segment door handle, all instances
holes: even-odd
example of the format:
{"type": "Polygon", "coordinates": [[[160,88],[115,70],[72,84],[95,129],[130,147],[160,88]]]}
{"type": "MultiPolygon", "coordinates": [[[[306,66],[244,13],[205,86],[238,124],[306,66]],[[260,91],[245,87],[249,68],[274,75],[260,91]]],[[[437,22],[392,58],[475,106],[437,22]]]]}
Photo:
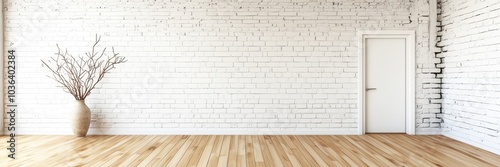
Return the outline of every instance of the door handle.
{"type": "Polygon", "coordinates": [[[378,88],[366,88],[366,91],[372,90],[376,90],[378,88]]]}

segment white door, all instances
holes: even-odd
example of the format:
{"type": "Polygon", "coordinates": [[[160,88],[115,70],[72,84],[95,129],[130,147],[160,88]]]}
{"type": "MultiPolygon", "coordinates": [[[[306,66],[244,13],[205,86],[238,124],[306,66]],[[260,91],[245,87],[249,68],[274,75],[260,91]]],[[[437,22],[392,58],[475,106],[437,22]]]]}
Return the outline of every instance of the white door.
{"type": "Polygon", "coordinates": [[[366,64],[365,68],[366,80],[366,133],[404,133],[406,128],[405,93],[405,76],[406,38],[367,38],[365,42],[365,52],[366,64]]]}

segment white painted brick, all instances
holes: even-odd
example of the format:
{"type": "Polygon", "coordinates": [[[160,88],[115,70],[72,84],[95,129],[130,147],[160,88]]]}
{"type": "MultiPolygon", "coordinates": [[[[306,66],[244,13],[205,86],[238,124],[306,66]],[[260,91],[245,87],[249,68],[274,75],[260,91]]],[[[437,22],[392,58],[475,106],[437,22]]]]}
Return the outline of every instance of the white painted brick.
{"type": "MultiPolygon", "coordinates": [[[[339,0],[341,6],[309,1],[300,8],[290,7],[294,4],[285,0],[278,0],[271,3],[256,3],[238,2],[236,6],[223,9],[213,5],[208,0],[199,0],[188,3],[167,2],[159,4],[153,1],[134,4],[106,1],[99,4],[110,8],[96,8],[96,3],[70,2],[51,6],[49,2],[38,0],[27,1],[17,0],[7,0],[5,12],[5,44],[13,44],[18,51],[37,51],[21,53],[18,61],[25,66],[19,68],[19,108],[23,113],[19,120],[24,128],[35,129],[52,126],[54,121],[66,120],[67,116],[60,114],[66,112],[60,105],[70,103],[70,96],[55,87],[55,82],[45,77],[47,70],[40,67],[40,59],[46,59],[56,51],[55,43],[77,55],[86,52],[96,33],[101,34],[103,46],[115,46],[115,50],[130,61],[113,69],[87,100],[97,121],[91,127],[123,130],[134,128],[176,130],[195,128],[212,131],[241,130],[251,128],[276,128],[280,131],[293,133],[298,129],[311,132],[356,132],[357,120],[349,116],[357,114],[357,30],[365,30],[374,27],[378,29],[417,30],[417,55],[417,64],[431,64],[417,70],[417,83],[436,81],[422,74],[423,69],[428,73],[436,72],[432,65],[436,61],[425,53],[429,41],[422,32],[427,32],[427,20],[421,19],[408,23],[408,16],[425,15],[428,9],[423,0],[410,1],[394,7],[390,0],[382,0],[366,5],[373,0],[356,1],[367,8],[353,7],[348,0],[339,0]],[[150,6],[164,7],[168,17],[150,6]],[[69,18],[85,15],[89,16],[77,21],[69,18]],[[42,21],[37,17],[37,13],[46,16],[42,21]],[[178,12],[188,7],[192,12],[178,12]],[[38,11],[58,11],[44,14],[38,11]],[[330,10],[339,7],[344,10],[330,10]],[[273,8],[261,8],[267,5],[273,8]]],[[[421,99],[427,98],[421,84],[416,90],[418,99],[424,107],[416,112],[424,112],[423,108],[435,108],[421,99]]],[[[486,40],[482,37],[476,39],[475,45],[498,44],[493,40],[486,40]]],[[[491,22],[485,22],[482,31],[493,30],[498,19],[491,22]]],[[[461,78],[452,81],[468,83],[481,81],[461,78]]],[[[477,55],[482,50],[474,50],[469,53],[477,55]]],[[[486,63],[479,59],[473,66],[486,63]]],[[[53,126],[58,129],[70,128],[63,126],[53,126]]],[[[492,109],[491,105],[480,107],[492,109]]]]}
{"type": "Polygon", "coordinates": [[[439,55],[444,58],[443,83],[443,108],[444,126],[443,130],[445,135],[453,136],[471,142],[498,149],[500,145],[500,141],[498,136],[500,124],[500,103],[497,92],[499,92],[500,88],[495,86],[498,82],[489,78],[490,72],[495,71],[496,74],[500,68],[497,61],[500,57],[498,53],[500,31],[496,28],[499,24],[493,25],[500,16],[500,13],[491,11],[499,11],[500,5],[496,2],[492,5],[493,1],[486,2],[477,2],[462,0],[442,0],[442,7],[443,16],[442,23],[445,29],[442,33],[440,45],[444,46],[445,51],[439,55]]]}

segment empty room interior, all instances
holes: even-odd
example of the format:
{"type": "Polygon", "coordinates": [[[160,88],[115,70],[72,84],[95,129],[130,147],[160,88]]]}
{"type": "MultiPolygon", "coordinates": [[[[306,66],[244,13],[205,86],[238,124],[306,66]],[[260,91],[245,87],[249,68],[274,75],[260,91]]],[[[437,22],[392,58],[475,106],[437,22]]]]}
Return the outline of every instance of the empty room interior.
{"type": "Polygon", "coordinates": [[[44,1],[40,0],[2,0],[1,29],[3,61],[0,66],[3,77],[0,122],[0,166],[229,166],[454,166],[500,166],[500,1],[494,0],[103,0],[44,1]]]}

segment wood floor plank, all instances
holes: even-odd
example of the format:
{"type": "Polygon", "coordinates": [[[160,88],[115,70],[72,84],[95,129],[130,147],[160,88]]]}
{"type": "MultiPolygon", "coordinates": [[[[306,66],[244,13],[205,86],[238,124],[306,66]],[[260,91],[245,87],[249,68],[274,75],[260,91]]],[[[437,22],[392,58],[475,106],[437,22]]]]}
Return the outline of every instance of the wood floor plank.
{"type": "Polygon", "coordinates": [[[287,142],[282,139],[281,136],[275,136],[274,140],[275,144],[280,145],[282,149],[284,152],[283,154],[287,156],[290,161],[291,165],[295,167],[299,167],[303,166],[299,161],[298,159],[292,150],[293,146],[294,145],[288,145],[287,142]]]}
{"type": "Polygon", "coordinates": [[[244,155],[246,158],[246,166],[249,167],[255,167],[256,163],[255,162],[255,157],[254,153],[255,153],[253,146],[254,144],[251,136],[245,136],[245,142],[246,140],[245,147],[245,155],[244,155]]]}
{"type": "Polygon", "coordinates": [[[227,164],[227,166],[232,167],[237,166],[238,155],[238,151],[239,135],[235,135],[237,136],[231,136],[229,152],[227,164]]]}
{"type": "Polygon", "coordinates": [[[155,148],[156,147],[151,147],[154,149],[145,159],[141,160],[139,161],[141,161],[138,166],[141,167],[145,167],[150,166],[151,161],[160,155],[165,155],[163,154],[158,154],[161,152],[172,142],[173,136],[161,136],[160,140],[158,140],[159,145],[155,148]]]}
{"type": "Polygon", "coordinates": [[[180,161],[184,158],[184,156],[188,150],[189,150],[191,145],[193,142],[197,142],[199,140],[194,136],[189,136],[187,140],[177,151],[177,152],[171,160],[167,165],[168,166],[179,166],[180,161]]]}
{"type": "MultiPolygon", "coordinates": [[[[207,166],[210,158],[211,153],[213,149],[214,145],[216,145],[216,137],[214,136],[207,136],[208,140],[206,140],[207,142],[204,148],[200,149],[201,150],[198,163],[195,165],[201,167],[207,166]]],[[[193,158],[193,161],[196,161],[196,158],[193,158]]],[[[191,161],[190,163],[192,164],[191,161]]]]}
{"type": "MultiPolygon", "coordinates": [[[[384,152],[383,156],[386,156],[388,160],[389,159],[396,159],[398,158],[391,156],[398,153],[397,157],[402,157],[410,160],[410,162],[414,162],[414,164],[427,164],[423,166],[437,166],[436,165],[436,164],[429,162],[419,162],[419,160],[424,158],[425,154],[421,154],[418,152],[411,151],[414,150],[422,149],[418,147],[418,141],[414,142],[410,141],[402,140],[401,143],[397,142],[391,142],[387,140],[383,139],[377,139],[377,137],[383,134],[370,134],[372,135],[367,135],[366,140],[366,142],[376,145],[375,148],[384,152]],[[400,146],[398,147],[392,147],[394,146],[400,146]]],[[[396,140],[400,139],[400,137],[392,135],[391,134],[391,138],[395,138],[393,139],[396,140]]],[[[432,157],[430,157],[434,162],[439,161],[438,159],[434,159],[433,155],[432,157]]],[[[422,166],[423,165],[416,165],[418,166],[422,166]]]]}
{"type": "MultiPolygon", "coordinates": [[[[484,166],[483,162],[480,160],[476,158],[471,158],[467,159],[467,153],[464,152],[459,149],[456,149],[456,145],[452,146],[444,144],[439,144],[438,147],[442,153],[446,156],[447,156],[466,166],[484,166]]],[[[436,141],[432,141],[435,142],[442,143],[438,140],[436,141]]]]}
{"type": "Polygon", "coordinates": [[[198,146],[202,140],[202,137],[204,136],[193,136],[194,138],[193,142],[191,142],[191,143],[187,149],[184,153],[184,154],[177,164],[176,166],[180,167],[184,167],[188,166],[188,164],[192,158],[193,154],[198,150],[198,146]]]}
{"type": "Polygon", "coordinates": [[[132,138],[125,136],[119,136],[121,137],[116,139],[118,142],[116,144],[108,145],[104,147],[101,147],[100,151],[94,154],[98,154],[95,156],[91,156],[83,160],[84,163],[85,161],[85,165],[98,166],[103,165],[100,163],[104,161],[100,161],[102,160],[109,156],[112,153],[118,151],[127,146],[128,146],[128,143],[132,138]]]}
{"type": "Polygon", "coordinates": [[[299,164],[298,161],[294,155],[289,152],[285,151],[286,148],[283,148],[283,144],[277,139],[277,136],[269,136],[271,137],[271,141],[281,160],[284,166],[296,166],[299,164]],[[294,165],[295,164],[297,165],[294,165]]]}
{"type": "MultiPolygon", "coordinates": [[[[108,146],[107,142],[118,139],[125,139],[121,136],[112,136],[110,137],[104,137],[102,142],[98,142],[100,137],[94,139],[97,143],[91,142],[89,143],[87,139],[76,137],[69,137],[73,138],[65,142],[53,145],[59,149],[53,149],[50,147],[48,147],[52,149],[51,153],[45,153],[50,157],[56,157],[54,162],[69,161],[75,162],[71,165],[81,165],[85,163],[85,159],[90,158],[94,158],[88,154],[98,149],[108,146]],[[83,152],[80,150],[87,150],[90,152],[83,152]],[[72,154],[76,154],[76,156],[71,156],[72,154]],[[56,156],[58,155],[65,155],[63,156],[56,156]],[[67,160],[72,158],[74,160],[67,160]],[[92,145],[94,147],[88,147],[92,145]],[[85,147],[80,147],[83,145],[85,147]]],[[[37,160],[30,164],[26,164],[27,166],[31,166],[35,165],[46,164],[37,160]]],[[[37,159],[36,157],[32,160],[37,159]]]]}
{"type": "Polygon", "coordinates": [[[279,136],[280,140],[281,138],[281,143],[282,145],[286,145],[289,150],[291,153],[289,154],[293,154],[299,163],[298,167],[299,166],[305,166],[303,167],[311,166],[308,161],[304,155],[300,150],[298,146],[296,146],[288,136],[279,136]]]}
{"type": "Polygon", "coordinates": [[[311,138],[316,144],[319,149],[326,154],[332,156],[333,162],[337,166],[351,166],[348,162],[344,160],[339,152],[334,150],[330,145],[334,145],[336,144],[332,144],[328,141],[323,140],[322,137],[316,136],[311,136],[311,138]]]}
{"type": "Polygon", "coordinates": [[[231,137],[229,136],[224,136],[223,143],[223,144],[220,151],[220,158],[219,156],[217,166],[220,167],[226,167],[228,163],[230,149],[231,137]]]}
{"type": "MultiPolygon", "coordinates": [[[[168,153],[172,151],[172,147],[174,147],[179,141],[182,136],[173,136],[169,139],[167,139],[167,145],[163,147],[161,145],[160,148],[157,150],[159,151],[156,155],[151,158],[148,157],[148,159],[150,159],[149,162],[143,163],[146,164],[148,166],[157,166],[158,163],[164,158],[163,156],[168,154],[168,153]]],[[[145,160],[142,162],[146,161],[148,160],[145,160]]]]}
{"type": "Polygon", "coordinates": [[[313,142],[311,142],[307,136],[298,136],[303,146],[305,147],[309,154],[311,154],[314,160],[321,166],[334,166],[336,165],[332,163],[333,160],[329,157],[322,153],[316,146],[313,142]]]}
{"type": "Polygon", "coordinates": [[[470,146],[463,143],[457,142],[448,138],[447,138],[440,136],[439,139],[432,140],[432,142],[440,143],[439,144],[439,146],[445,150],[447,150],[451,152],[451,153],[447,155],[451,155],[456,154],[453,156],[460,159],[459,161],[472,166],[478,165],[476,166],[485,166],[488,164],[482,157],[472,152],[478,148],[472,149],[466,149],[461,146],[466,146],[466,148],[470,148],[470,146]],[[449,142],[453,143],[457,143],[452,145],[448,144],[445,144],[449,142]]]}
{"type": "Polygon", "coordinates": [[[141,146],[143,147],[136,148],[135,152],[132,153],[128,158],[123,161],[120,162],[123,162],[118,165],[120,166],[125,166],[131,164],[137,164],[141,162],[142,161],[138,160],[139,157],[143,157],[152,149],[153,145],[157,141],[162,137],[160,136],[148,136],[147,140],[144,141],[144,145],[141,146]]]}
{"type": "Polygon", "coordinates": [[[387,164],[390,164],[398,166],[404,166],[404,164],[408,164],[414,166],[428,166],[433,164],[426,164],[416,163],[406,156],[412,154],[403,148],[396,150],[381,142],[373,139],[370,135],[366,135],[368,136],[361,138],[360,143],[361,146],[365,147],[371,151],[369,152],[375,153],[381,161],[382,161],[387,164]],[[402,153],[407,153],[405,154],[400,154],[402,153]]]}
{"type": "MultiPolygon", "coordinates": [[[[274,166],[281,166],[279,167],[286,166],[283,163],[283,159],[281,159],[280,155],[279,155],[277,150],[275,146],[276,145],[273,145],[271,138],[271,136],[267,135],[264,136],[264,141],[266,144],[269,152],[272,159],[272,162],[274,162],[274,166]]],[[[289,162],[288,158],[286,157],[287,156],[283,157],[288,159],[285,160],[285,162],[289,162]]]]}
{"type": "Polygon", "coordinates": [[[345,166],[365,166],[367,165],[363,163],[361,164],[355,162],[360,162],[361,160],[356,156],[354,154],[351,150],[347,149],[344,148],[344,145],[343,147],[339,138],[341,136],[328,136],[326,137],[321,137],[320,139],[328,144],[328,147],[332,150],[330,151],[336,152],[332,155],[338,154],[341,158],[342,159],[338,161],[341,162],[342,162],[342,160],[348,164],[348,165],[345,166]]]}
{"type": "MultiPolygon", "coordinates": [[[[420,140],[409,141],[399,142],[399,140],[391,140],[389,139],[396,138],[403,138],[403,136],[387,135],[373,134],[375,135],[370,135],[373,137],[378,141],[383,143],[387,145],[394,150],[395,150],[394,154],[399,154],[408,155],[405,157],[422,157],[423,159],[427,159],[427,160],[435,165],[440,166],[447,164],[447,163],[439,159],[434,156],[435,154],[439,154],[433,149],[429,149],[428,145],[424,146],[420,140]],[[431,152],[430,153],[432,154],[424,153],[426,154],[421,154],[418,152],[411,151],[414,150],[421,150],[419,149],[424,149],[431,152]],[[387,136],[388,138],[384,137],[387,136]]],[[[418,137],[414,137],[413,139],[418,139],[418,137]]],[[[434,143],[427,143],[425,144],[430,144],[432,145],[434,143]]]]}
{"type": "Polygon", "coordinates": [[[287,136],[294,145],[297,150],[297,153],[300,153],[304,158],[307,161],[308,165],[316,167],[320,166],[314,159],[312,155],[310,154],[309,153],[306,148],[305,148],[300,140],[300,139],[296,138],[299,136],[287,136]]]}
{"type": "MultiPolygon", "coordinates": [[[[42,147],[46,146],[48,150],[49,149],[55,149],[59,147],[57,146],[63,146],[72,145],[72,143],[77,142],[78,138],[75,138],[71,136],[65,136],[63,137],[55,138],[51,138],[51,140],[41,140],[42,142],[55,143],[55,144],[47,146],[47,143],[41,143],[43,144],[38,143],[33,145],[34,146],[23,147],[26,145],[21,144],[17,144],[16,146],[18,150],[26,150],[24,154],[18,154],[18,158],[22,158],[22,159],[26,158],[33,159],[33,161],[29,162],[20,162],[15,165],[25,165],[30,163],[34,164],[41,163],[40,161],[44,161],[42,160],[36,160],[38,159],[36,155],[40,154],[41,153],[38,147],[42,147]],[[60,142],[65,142],[63,143],[60,142]]],[[[55,152],[63,152],[68,150],[55,150],[50,153],[52,154],[58,154],[55,152]]],[[[34,140],[36,139],[32,136],[31,136],[26,137],[34,140]]],[[[24,141],[21,140],[16,143],[20,143],[24,141]]],[[[86,143],[82,143],[82,145],[86,145],[86,143]]]]}
{"type": "MultiPolygon", "coordinates": [[[[195,146],[193,148],[193,152],[189,159],[189,161],[186,166],[192,167],[197,165],[201,160],[202,155],[205,149],[207,149],[207,154],[210,150],[208,148],[213,146],[213,143],[208,144],[207,142],[209,141],[210,137],[211,136],[201,136],[200,139],[199,143],[195,146]]],[[[210,155],[208,155],[204,157],[208,157],[210,155]]]]}
{"type": "MultiPolygon", "coordinates": [[[[180,137],[180,138],[175,140],[175,145],[165,154],[160,154],[163,156],[159,157],[156,157],[161,160],[157,163],[152,165],[153,166],[168,166],[168,165],[177,154],[179,149],[183,146],[184,146],[185,142],[189,139],[189,136],[185,135],[181,136],[180,137]]],[[[175,164],[171,164],[171,166],[173,166],[177,165],[176,162],[175,164]]]]}
{"type": "Polygon", "coordinates": [[[18,154],[22,156],[17,158],[23,158],[30,159],[33,161],[27,161],[21,162],[17,165],[23,165],[30,166],[42,163],[43,164],[44,159],[43,159],[36,155],[43,154],[48,154],[54,156],[66,151],[68,150],[62,149],[60,148],[63,146],[74,146],[72,143],[76,142],[81,141],[80,138],[71,136],[66,136],[59,138],[55,138],[55,140],[54,141],[50,141],[51,144],[46,144],[41,146],[45,148],[45,150],[51,150],[51,152],[46,152],[46,151],[34,148],[28,149],[27,154],[18,154]]]}
{"type": "Polygon", "coordinates": [[[413,166],[414,165],[410,163],[407,158],[402,158],[398,159],[398,155],[402,155],[400,154],[390,154],[393,156],[384,156],[381,154],[383,151],[375,147],[373,147],[371,142],[367,142],[364,140],[366,137],[353,136],[351,140],[354,140],[355,144],[358,148],[362,148],[362,151],[366,157],[369,157],[374,159],[371,161],[374,161],[382,165],[393,166],[401,166],[405,164],[413,166]],[[376,154],[376,156],[371,156],[369,155],[374,155],[372,154],[376,154]],[[371,148],[376,148],[375,150],[371,148]]]}
{"type": "Polygon", "coordinates": [[[210,156],[208,162],[206,166],[212,166],[210,167],[217,166],[219,159],[220,154],[221,156],[221,150],[224,137],[222,136],[215,136],[215,145],[213,147],[212,151],[210,152],[210,156]]]}
{"type": "Polygon", "coordinates": [[[330,146],[335,150],[335,151],[341,155],[342,159],[349,163],[351,167],[352,166],[368,166],[367,164],[363,162],[362,157],[357,154],[359,154],[357,150],[350,145],[349,145],[346,143],[341,139],[343,136],[331,136],[329,139],[334,141],[334,144],[330,146]]]}
{"type": "MultiPolygon", "coordinates": [[[[358,166],[498,166],[500,162],[500,156],[443,136],[413,136],[402,134],[369,134],[358,136],[248,136],[110,136],[89,136],[85,138],[79,138],[71,136],[17,136],[17,156],[16,160],[0,159],[0,166],[170,166],[263,166],[358,166]]],[[[7,142],[0,142],[0,147],[7,148],[7,142]]],[[[0,141],[10,139],[6,136],[0,136],[0,141]]],[[[7,151],[2,151],[0,155],[7,157],[7,151]]]]}
{"type": "Polygon", "coordinates": [[[354,137],[356,136],[351,136],[353,137],[343,137],[341,138],[347,141],[345,142],[350,144],[354,149],[354,150],[358,150],[361,160],[363,161],[370,166],[384,166],[389,164],[385,164],[376,157],[372,156],[366,148],[361,146],[359,141],[360,140],[354,137]]]}
{"type": "MultiPolygon", "coordinates": [[[[133,154],[137,154],[136,153],[139,149],[144,148],[144,146],[148,144],[147,141],[149,141],[155,138],[155,136],[141,136],[143,137],[138,137],[138,142],[129,144],[127,149],[124,149],[123,151],[123,155],[110,165],[111,166],[119,166],[121,163],[126,162],[130,162],[134,160],[135,159],[130,158],[133,154]]],[[[134,157],[138,157],[138,155],[136,156],[132,156],[134,157]]]]}
{"type": "Polygon", "coordinates": [[[245,148],[246,142],[246,137],[244,136],[239,136],[238,141],[237,161],[237,166],[241,167],[245,167],[247,166],[246,159],[246,146],[245,148]]]}
{"type": "Polygon", "coordinates": [[[45,136],[37,138],[34,136],[17,136],[16,139],[17,141],[15,142],[20,143],[26,143],[30,141],[37,140],[37,143],[30,143],[30,145],[17,145],[23,147],[23,150],[25,150],[29,153],[31,153],[38,148],[43,145],[46,145],[47,142],[52,142],[60,140],[60,141],[64,141],[70,139],[68,138],[72,138],[69,136],[63,136],[65,137],[59,136],[45,136]],[[34,150],[30,150],[33,148],[34,148],[34,150]]]}
{"type": "Polygon", "coordinates": [[[254,156],[255,166],[265,166],[264,159],[260,142],[259,141],[258,136],[253,135],[252,137],[251,135],[251,141],[253,144],[253,148],[254,156]]]}
{"type": "Polygon", "coordinates": [[[275,165],[271,156],[271,154],[265,140],[266,137],[264,136],[258,136],[259,142],[262,150],[262,154],[264,159],[264,165],[267,167],[271,167],[275,166],[275,165]]]}
{"type": "MultiPolygon", "coordinates": [[[[387,159],[396,164],[409,164],[415,166],[434,166],[437,164],[427,161],[423,161],[422,155],[417,152],[411,151],[415,149],[412,144],[399,145],[399,148],[397,144],[390,141],[384,140],[377,140],[376,136],[384,135],[382,134],[375,134],[371,135],[366,135],[366,139],[365,142],[370,144],[374,146],[373,150],[380,150],[384,153],[379,153],[387,159]]],[[[394,134],[393,137],[403,137],[398,134],[394,134]]],[[[440,161],[431,157],[435,162],[440,161]]]]}
{"type": "Polygon", "coordinates": [[[125,150],[129,148],[128,147],[135,144],[139,142],[141,138],[130,138],[132,139],[119,147],[116,148],[112,150],[109,150],[106,156],[104,156],[93,164],[93,166],[109,166],[115,162],[122,157],[125,152],[128,152],[125,150]]]}

